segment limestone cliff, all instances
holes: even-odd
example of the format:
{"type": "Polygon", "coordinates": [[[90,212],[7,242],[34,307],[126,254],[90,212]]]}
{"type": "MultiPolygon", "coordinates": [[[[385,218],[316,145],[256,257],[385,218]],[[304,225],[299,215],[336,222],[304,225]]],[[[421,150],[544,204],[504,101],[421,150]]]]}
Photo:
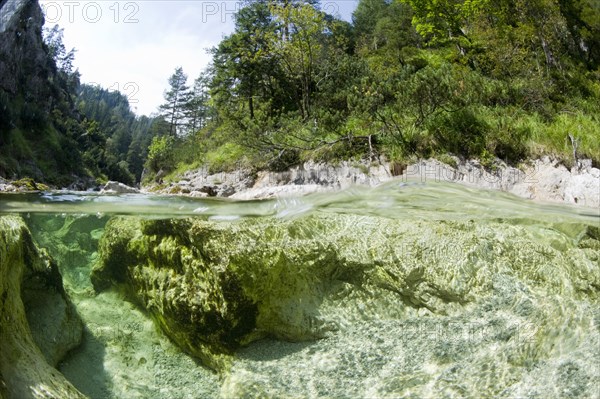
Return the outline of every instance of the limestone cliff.
{"type": "Polygon", "coordinates": [[[74,87],[78,86],[78,72],[68,74],[57,69],[55,62],[43,40],[42,30],[44,18],[41,8],[37,0],[0,0],[0,148],[0,176],[11,178],[30,177],[35,180],[55,184],[69,184],[73,179],[72,174],[82,174],[80,151],[74,138],[81,122],[73,103],[74,87]]]}
{"type": "Polygon", "coordinates": [[[19,217],[3,216],[0,220],[0,391],[1,397],[18,399],[39,398],[84,398],[48,361],[54,364],[60,360],[65,353],[80,343],[82,328],[81,323],[63,289],[61,277],[55,264],[45,253],[36,247],[27,228],[19,217]],[[35,331],[33,335],[30,323],[35,331]]]}
{"type": "MultiPolygon", "coordinates": [[[[50,82],[56,72],[56,68],[46,50],[42,38],[42,28],[44,21],[42,11],[36,0],[1,0],[0,5],[0,92],[12,98],[22,96],[25,103],[36,103],[41,109],[49,111],[54,94],[50,82]]],[[[3,104],[2,112],[7,112],[8,104],[3,104]]],[[[11,122],[14,126],[17,122],[16,117],[11,122]]]]}

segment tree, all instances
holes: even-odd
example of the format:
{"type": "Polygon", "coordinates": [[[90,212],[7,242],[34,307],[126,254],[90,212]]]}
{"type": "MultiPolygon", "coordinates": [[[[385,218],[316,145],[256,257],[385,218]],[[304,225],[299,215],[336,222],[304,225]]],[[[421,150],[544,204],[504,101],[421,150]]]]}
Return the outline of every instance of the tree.
{"type": "Polygon", "coordinates": [[[282,4],[272,3],[270,9],[279,29],[270,35],[271,47],[281,61],[283,69],[290,80],[295,83],[296,99],[301,116],[305,120],[311,116],[311,102],[315,81],[315,73],[319,62],[324,59],[324,53],[325,47],[323,41],[329,30],[329,27],[324,14],[316,9],[313,5],[301,1],[297,3],[286,2],[282,4]]]}
{"type": "Polygon", "coordinates": [[[238,12],[235,17],[235,32],[224,39],[217,47],[212,49],[213,59],[213,77],[211,83],[211,95],[215,101],[218,108],[228,116],[240,121],[247,116],[250,120],[254,120],[258,101],[267,105],[267,113],[272,113],[281,108],[284,103],[285,90],[280,90],[281,78],[279,62],[273,54],[269,35],[276,29],[276,25],[271,14],[267,3],[262,1],[249,3],[238,12]]]}
{"type": "Polygon", "coordinates": [[[398,1],[374,0],[361,0],[353,14],[353,19],[358,42],[357,49],[358,55],[368,59],[380,69],[383,64],[388,64],[392,69],[401,64],[406,64],[406,48],[419,47],[423,40],[412,25],[413,11],[410,5],[398,1]]]}
{"type": "Polygon", "coordinates": [[[159,109],[165,119],[170,125],[170,135],[175,136],[180,133],[180,129],[185,120],[185,113],[186,105],[190,98],[189,88],[187,85],[187,76],[183,71],[183,67],[177,67],[175,71],[168,81],[170,87],[169,90],[164,93],[165,103],[159,107],[159,109]]]}
{"type": "Polygon", "coordinates": [[[595,0],[559,0],[560,8],[567,22],[570,31],[576,42],[576,47],[585,60],[589,69],[594,69],[600,67],[600,3],[595,0]]]}
{"type": "Polygon", "coordinates": [[[174,153],[173,155],[174,140],[173,136],[161,136],[159,137],[154,137],[149,147],[149,151],[146,165],[152,173],[156,173],[162,170],[166,172],[170,170],[174,167],[174,153]]]}
{"type": "Polygon", "coordinates": [[[464,52],[460,40],[462,38],[469,40],[468,33],[468,16],[476,9],[487,4],[487,0],[401,0],[411,6],[414,11],[413,22],[418,33],[427,39],[431,44],[443,44],[449,41],[454,43],[458,46],[461,53],[464,52]]]}
{"type": "MultiPolygon", "coordinates": [[[[118,91],[109,91],[98,86],[84,85],[80,87],[77,102],[78,111],[89,121],[84,132],[78,139],[79,144],[86,152],[86,166],[98,174],[103,174],[111,180],[116,180],[129,184],[139,181],[147,155],[147,150],[152,138],[157,133],[151,127],[159,121],[166,125],[163,120],[145,117],[137,117],[130,109],[127,97],[118,91]]],[[[165,129],[168,135],[168,125],[165,129]]]]}
{"type": "Polygon", "coordinates": [[[141,116],[136,119],[132,125],[132,141],[129,147],[126,160],[129,166],[129,170],[133,173],[136,178],[136,181],[140,181],[143,172],[145,160],[147,159],[148,153],[148,148],[155,134],[157,134],[156,130],[152,129],[154,124],[161,123],[166,123],[161,118],[150,118],[145,116],[141,116]]]}
{"type": "Polygon", "coordinates": [[[44,28],[44,41],[48,49],[48,54],[54,61],[58,69],[68,75],[73,72],[73,64],[76,50],[74,49],[67,51],[63,42],[64,34],[64,29],[59,27],[59,25],[55,25],[51,28],[44,28]]]}
{"type": "Polygon", "coordinates": [[[210,77],[208,73],[204,72],[194,81],[194,85],[190,93],[190,99],[185,105],[185,112],[188,122],[187,129],[192,133],[199,129],[204,127],[210,117],[209,94],[209,89],[210,77]]]}
{"type": "Polygon", "coordinates": [[[352,20],[356,34],[360,36],[372,34],[378,21],[382,18],[386,11],[389,7],[389,3],[385,0],[360,0],[355,10],[352,15],[352,20]]]}

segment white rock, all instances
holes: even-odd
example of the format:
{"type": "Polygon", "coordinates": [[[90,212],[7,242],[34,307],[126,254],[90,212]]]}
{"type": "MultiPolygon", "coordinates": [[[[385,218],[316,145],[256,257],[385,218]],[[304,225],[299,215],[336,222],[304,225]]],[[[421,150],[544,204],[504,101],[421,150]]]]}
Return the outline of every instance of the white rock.
{"type": "Polygon", "coordinates": [[[137,193],[141,192],[138,189],[128,186],[122,183],[113,181],[108,181],[100,193],[103,194],[116,194],[137,193]]]}
{"type": "Polygon", "coordinates": [[[246,170],[209,175],[206,167],[186,172],[178,185],[191,191],[190,196],[205,196],[203,187],[214,186],[217,196],[230,196],[235,199],[250,199],[297,196],[317,192],[345,189],[355,185],[375,186],[394,179],[428,182],[453,182],[473,187],[506,191],[521,197],[538,201],[576,204],[596,208],[600,207],[600,169],[592,168],[590,160],[581,160],[582,167],[570,171],[555,159],[546,156],[518,169],[507,165],[498,159],[494,164],[496,169],[492,171],[483,167],[478,160],[463,161],[455,157],[456,167],[448,165],[434,159],[421,160],[395,172],[398,176],[392,176],[391,169],[393,165],[385,161],[375,165],[345,161],[337,165],[310,161],[282,172],[262,171],[255,175],[246,170]]]}
{"type": "Polygon", "coordinates": [[[590,174],[582,174],[574,176],[569,180],[567,181],[564,193],[565,194],[564,198],[566,202],[583,205],[589,207],[600,207],[600,178],[595,177],[590,174]]]}

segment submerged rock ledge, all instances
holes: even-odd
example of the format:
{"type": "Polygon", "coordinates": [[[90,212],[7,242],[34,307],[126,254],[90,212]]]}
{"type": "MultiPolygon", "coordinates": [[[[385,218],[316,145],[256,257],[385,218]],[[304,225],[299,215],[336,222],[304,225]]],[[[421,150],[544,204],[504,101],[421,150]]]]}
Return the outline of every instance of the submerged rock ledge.
{"type": "Polygon", "coordinates": [[[85,398],[54,367],[69,350],[80,344],[82,332],[82,324],[64,290],[61,277],[55,264],[43,250],[39,250],[33,242],[29,231],[20,217],[4,216],[0,218],[0,397],[9,399],[50,398],[60,399],[85,398]]]}
{"type": "MultiPolygon", "coordinates": [[[[425,322],[446,328],[477,321],[487,331],[484,338],[469,341],[449,335],[445,345],[443,338],[434,346],[422,344],[426,338],[415,336],[416,342],[403,346],[403,366],[386,371],[391,379],[377,382],[385,391],[369,393],[379,398],[385,393],[427,395],[432,392],[462,392],[462,396],[534,396],[535,392],[557,396],[555,391],[549,392],[543,379],[569,369],[570,379],[556,382],[559,390],[577,389],[578,397],[594,396],[598,366],[592,359],[600,355],[596,342],[600,328],[600,315],[597,311],[600,294],[600,229],[582,223],[542,225],[521,220],[471,221],[396,220],[379,217],[319,213],[291,220],[258,218],[225,223],[197,219],[147,220],[131,217],[110,219],[100,243],[100,257],[91,278],[98,291],[116,285],[151,314],[163,331],[184,349],[202,360],[204,364],[225,374],[224,397],[282,396],[291,393],[277,390],[280,371],[270,371],[267,380],[260,370],[245,368],[233,354],[239,348],[266,336],[294,342],[330,337],[348,337],[367,326],[389,323],[425,322]],[[400,383],[418,370],[420,381],[400,383]],[[530,326],[528,333],[519,335],[519,326],[530,326]],[[493,368],[498,377],[482,372],[493,368]],[[388,391],[395,380],[399,386],[388,391]],[[458,341],[464,348],[453,348],[458,341]]],[[[351,367],[382,367],[367,358],[351,367]]],[[[275,367],[275,361],[259,363],[262,368],[275,367]]],[[[398,338],[392,335],[379,343],[397,342],[398,338]]]]}

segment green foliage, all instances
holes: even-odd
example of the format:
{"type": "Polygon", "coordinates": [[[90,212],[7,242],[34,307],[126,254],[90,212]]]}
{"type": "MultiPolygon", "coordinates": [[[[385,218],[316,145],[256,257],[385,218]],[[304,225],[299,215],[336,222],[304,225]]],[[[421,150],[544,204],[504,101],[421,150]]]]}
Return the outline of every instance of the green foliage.
{"type": "Polygon", "coordinates": [[[484,153],[486,149],[485,137],[490,127],[474,112],[469,108],[457,110],[456,112],[444,113],[435,116],[428,121],[427,127],[435,139],[436,144],[441,149],[446,150],[451,153],[464,155],[468,157],[477,157],[484,153]]]}
{"type": "Polygon", "coordinates": [[[24,102],[22,106],[19,119],[22,125],[25,129],[36,130],[43,130],[48,123],[47,114],[40,106],[34,103],[30,102],[24,102]]]}
{"type": "Polygon", "coordinates": [[[13,106],[10,97],[6,91],[0,90],[0,144],[5,132],[10,130],[11,126],[14,122],[13,106]]]}
{"type": "Polygon", "coordinates": [[[541,121],[539,117],[532,116],[526,120],[527,125],[532,132],[532,137],[536,147],[534,151],[536,155],[540,155],[544,153],[552,153],[567,161],[571,166],[574,162],[573,157],[573,149],[572,144],[568,136],[571,135],[578,141],[577,154],[578,158],[590,158],[598,163],[600,159],[600,120],[597,114],[586,114],[580,111],[559,113],[550,123],[541,121]]]}
{"type": "Polygon", "coordinates": [[[22,161],[33,158],[33,153],[28,141],[22,131],[18,129],[14,129],[9,132],[5,140],[4,146],[3,150],[6,150],[6,154],[10,154],[14,159],[18,161],[22,161]]]}
{"type": "Polygon", "coordinates": [[[245,124],[244,120],[257,118],[256,108],[261,107],[264,117],[268,118],[293,106],[293,100],[287,90],[289,83],[282,71],[282,64],[274,54],[272,35],[280,29],[272,16],[267,2],[251,2],[237,13],[235,32],[223,40],[217,47],[212,49],[213,59],[213,74],[210,84],[210,93],[220,117],[235,121],[239,124],[245,124]],[[264,104],[256,105],[257,98],[265,99],[264,104]]]}
{"type": "Polygon", "coordinates": [[[206,162],[209,166],[209,171],[213,173],[221,171],[231,171],[246,165],[244,157],[246,151],[244,147],[233,143],[226,143],[212,151],[207,153],[205,158],[206,162]]]}
{"type": "Polygon", "coordinates": [[[63,42],[64,34],[64,29],[59,27],[58,25],[55,25],[51,28],[45,28],[43,33],[44,35],[44,41],[48,50],[48,55],[55,63],[57,68],[66,75],[73,73],[73,64],[75,56],[75,48],[67,51],[63,42]]]}
{"type": "Polygon", "coordinates": [[[194,81],[194,85],[190,92],[189,100],[184,105],[184,110],[187,121],[187,128],[188,132],[193,133],[207,125],[212,116],[212,109],[209,103],[209,89],[210,77],[208,73],[203,73],[194,81]]]}
{"type": "Polygon", "coordinates": [[[280,170],[309,159],[336,161],[342,159],[375,160],[379,154],[400,162],[419,157],[454,155],[479,158],[484,165],[493,166],[495,156],[514,164],[528,157],[551,153],[561,157],[565,163],[572,162],[573,150],[568,134],[579,140],[577,157],[591,157],[596,164],[600,162],[596,113],[600,106],[600,40],[599,9],[593,0],[391,0],[361,0],[354,13],[352,26],[322,12],[309,1],[281,2],[268,0],[248,3],[237,13],[235,31],[212,50],[213,62],[201,83],[211,88],[201,103],[209,105],[209,121],[173,148],[179,170],[187,164],[210,164],[213,171],[230,169],[238,158],[256,166],[280,170]]]}
{"type": "Polygon", "coordinates": [[[111,180],[115,180],[132,186],[136,183],[136,179],[134,175],[129,171],[129,164],[125,161],[120,161],[116,163],[111,163],[108,168],[108,172],[111,180]]]}
{"type": "MultiPolygon", "coordinates": [[[[12,177],[27,176],[59,186],[67,186],[79,177],[109,178],[131,184],[141,175],[146,151],[150,141],[146,136],[152,121],[148,118],[137,119],[130,109],[127,99],[119,93],[79,84],[79,73],[73,70],[74,50],[67,51],[63,42],[63,29],[55,26],[44,31],[44,46],[38,50],[47,54],[45,59],[22,60],[24,73],[36,73],[34,81],[38,81],[42,73],[45,84],[30,87],[20,81],[18,91],[10,93],[0,89],[0,175],[12,177]],[[129,154],[132,146],[137,154],[129,154]]],[[[41,41],[43,32],[38,32],[41,41]]]]}
{"type": "Polygon", "coordinates": [[[315,9],[312,5],[303,2],[295,3],[282,3],[272,2],[269,10],[278,29],[268,34],[267,39],[275,56],[281,63],[285,75],[291,84],[297,106],[301,116],[305,119],[309,118],[313,107],[312,100],[314,88],[314,84],[317,79],[318,65],[328,65],[322,61],[329,55],[324,38],[328,25],[324,14],[315,9]]]}
{"type": "Polygon", "coordinates": [[[440,0],[439,0],[403,0],[410,5],[414,12],[413,22],[417,32],[428,40],[435,44],[445,43],[446,41],[457,40],[461,37],[466,37],[463,27],[465,24],[465,17],[476,5],[487,3],[483,1],[440,0]]]}
{"type": "Polygon", "coordinates": [[[156,173],[162,170],[166,173],[175,167],[173,150],[174,146],[174,138],[170,136],[162,136],[160,137],[154,137],[150,146],[146,165],[151,172],[156,173]]]}
{"type": "Polygon", "coordinates": [[[105,175],[108,179],[120,181],[131,186],[140,180],[148,150],[152,137],[169,131],[162,120],[145,117],[138,117],[131,111],[127,97],[117,91],[110,91],[97,86],[82,85],[76,102],[77,108],[86,118],[82,124],[82,131],[77,137],[78,144],[83,152],[83,157],[86,167],[97,175],[105,175]]]}

